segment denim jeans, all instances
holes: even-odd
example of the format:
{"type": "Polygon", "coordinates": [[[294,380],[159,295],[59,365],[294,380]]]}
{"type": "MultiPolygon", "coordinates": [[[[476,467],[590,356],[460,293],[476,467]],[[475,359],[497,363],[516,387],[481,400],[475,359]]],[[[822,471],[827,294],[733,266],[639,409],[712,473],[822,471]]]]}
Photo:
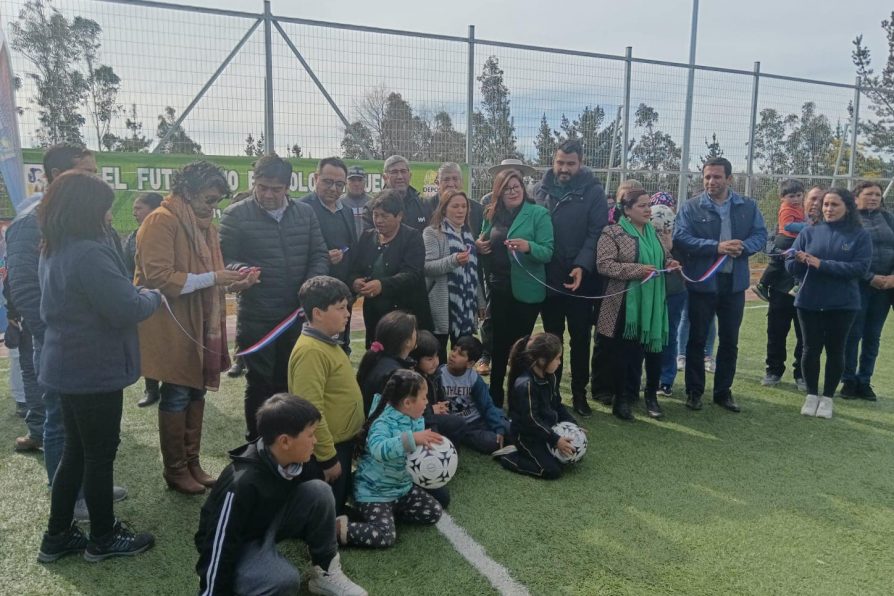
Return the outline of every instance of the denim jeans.
{"type": "MultiPolygon", "coordinates": [[[[44,460],[48,478],[48,484],[52,486],[56,471],[61,460],[65,439],[65,433],[61,403],[61,396],[55,392],[44,388],[43,399],[45,417],[43,430],[44,460]]],[[[33,350],[35,374],[39,377],[40,357],[42,349],[42,343],[34,337],[33,350]]]]}
{"type": "Polygon", "coordinates": [[[844,370],[842,380],[848,382],[855,382],[868,385],[873,374],[876,360],[879,352],[880,338],[888,313],[891,307],[890,297],[887,291],[875,289],[865,282],[860,282],[861,296],[861,309],[857,312],[849,333],[845,350],[844,370]]]}
{"type": "Polygon", "coordinates": [[[716,315],[719,341],[716,359],[713,393],[714,399],[723,399],[730,396],[730,391],[736,371],[739,329],[744,315],[745,291],[731,292],[732,275],[720,273],[717,277],[717,291],[709,293],[690,292],[689,301],[690,332],[685,375],[687,395],[703,395],[705,388],[705,369],[702,361],[709,327],[716,315]]]}
{"type": "Polygon", "coordinates": [[[677,331],[680,325],[680,321],[687,304],[687,292],[685,291],[679,293],[668,295],[666,299],[668,314],[668,325],[669,335],[668,342],[662,353],[661,360],[661,365],[660,384],[665,385],[672,386],[675,380],[677,372],[676,361],[678,350],[677,331]]]}
{"type": "Polygon", "coordinates": [[[24,384],[22,378],[20,363],[19,352],[18,348],[8,348],[10,364],[9,373],[9,389],[14,401],[18,404],[26,404],[24,384]]]}
{"type": "Polygon", "coordinates": [[[25,399],[27,410],[25,421],[30,439],[42,441],[44,432],[45,410],[40,387],[37,381],[37,369],[34,364],[34,341],[30,332],[27,327],[23,327],[19,348],[19,362],[24,389],[25,399]]]}
{"type": "Polygon", "coordinates": [[[203,400],[207,391],[203,389],[198,389],[170,383],[166,382],[161,382],[160,393],[159,410],[167,412],[181,412],[187,409],[191,401],[203,400]]]}

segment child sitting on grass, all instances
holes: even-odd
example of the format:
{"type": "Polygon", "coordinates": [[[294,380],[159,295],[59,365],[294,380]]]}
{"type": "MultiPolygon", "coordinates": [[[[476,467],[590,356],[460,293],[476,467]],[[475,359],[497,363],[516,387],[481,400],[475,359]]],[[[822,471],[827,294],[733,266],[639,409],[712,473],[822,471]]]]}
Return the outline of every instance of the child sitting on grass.
{"type": "Polygon", "coordinates": [[[447,359],[447,363],[440,368],[440,379],[447,402],[450,415],[459,417],[463,421],[459,442],[481,453],[499,456],[514,452],[516,448],[509,446],[504,447],[507,422],[500,409],[495,406],[491,398],[488,386],[474,368],[483,351],[482,344],[476,337],[464,336],[457,339],[447,359]]]}
{"type": "Polygon", "coordinates": [[[441,442],[444,437],[433,431],[424,429],[423,415],[427,402],[427,387],[425,379],[415,371],[400,369],[393,372],[382,393],[374,397],[371,414],[365,427],[363,447],[355,476],[354,489],[355,506],[364,522],[349,522],[346,516],[336,518],[339,543],[374,548],[386,548],[394,545],[396,539],[395,518],[409,522],[433,525],[441,518],[442,507],[432,495],[413,483],[406,466],[408,457],[418,446],[441,442]]]}
{"type": "Polygon", "coordinates": [[[309,549],[313,576],[307,584],[312,594],[341,594],[347,596],[365,596],[367,592],[352,582],[341,569],[336,536],[335,503],[329,484],[317,479],[308,479],[303,467],[312,455],[321,414],[311,403],[293,395],[282,393],[271,396],[257,412],[258,439],[230,452],[231,463],[224,469],[201,511],[198,531],[195,535],[195,544],[200,556],[196,568],[200,581],[200,594],[296,594],[301,586],[300,572],[277,551],[276,543],[284,539],[299,538],[306,542],[309,549]]]}
{"type": "Polygon", "coordinates": [[[391,311],[381,318],[375,327],[375,339],[362,358],[358,368],[356,379],[361,389],[365,415],[369,416],[374,395],[381,393],[388,379],[395,370],[403,368],[413,368],[413,362],[409,357],[417,342],[417,322],[415,316],[403,311],[391,311]]]}
{"type": "Polygon", "coordinates": [[[500,463],[507,470],[546,479],[555,479],[561,476],[563,468],[561,463],[550,451],[550,447],[556,448],[564,454],[572,455],[574,447],[567,438],[561,437],[552,430],[553,426],[562,421],[577,423],[562,403],[559,395],[555,373],[561,363],[562,343],[557,336],[546,332],[520,338],[513,347],[509,358],[508,391],[509,416],[511,420],[510,437],[517,448],[516,452],[500,457],[500,463]]]}
{"type": "Polygon", "coordinates": [[[427,383],[427,397],[428,403],[424,414],[425,426],[449,438],[453,443],[458,443],[464,422],[461,417],[449,413],[449,404],[446,399],[441,381],[440,360],[439,352],[441,348],[441,344],[434,334],[425,330],[420,330],[417,335],[416,346],[411,354],[411,358],[414,362],[414,370],[423,376],[427,383]]]}

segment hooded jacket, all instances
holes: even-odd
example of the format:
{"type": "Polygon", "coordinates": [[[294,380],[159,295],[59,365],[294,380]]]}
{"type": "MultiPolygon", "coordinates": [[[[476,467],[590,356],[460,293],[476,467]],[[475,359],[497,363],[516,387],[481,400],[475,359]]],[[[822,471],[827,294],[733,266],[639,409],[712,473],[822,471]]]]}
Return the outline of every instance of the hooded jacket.
{"type": "MultiPolygon", "coordinates": [[[[596,246],[603,227],[608,224],[608,209],[602,184],[588,168],[583,167],[570,180],[568,185],[560,186],[552,170],[547,171],[543,179],[535,186],[534,193],[535,202],[549,210],[554,230],[554,249],[552,259],[546,269],[547,283],[554,287],[562,287],[572,269],[579,267],[583,269],[586,276],[595,272],[596,246]]],[[[587,284],[583,284],[579,290],[584,290],[587,284]]]]}
{"type": "MultiPolygon", "coordinates": [[[[407,456],[413,453],[417,447],[412,433],[424,430],[424,418],[413,419],[388,404],[370,427],[364,451],[360,458],[354,478],[354,500],[361,503],[376,502],[392,502],[409,493],[412,488],[412,479],[406,468],[407,456]]],[[[374,412],[382,398],[379,393],[373,397],[372,409],[374,412]]]]}
{"type": "Polygon", "coordinates": [[[200,595],[232,594],[237,559],[242,545],[262,538],[276,516],[289,500],[296,487],[310,478],[303,472],[290,481],[280,473],[277,464],[264,445],[261,438],[229,452],[231,462],[221,474],[201,510],[199,527],[193,539],[200,556],[195,568],[200,578],[200,595]]]}

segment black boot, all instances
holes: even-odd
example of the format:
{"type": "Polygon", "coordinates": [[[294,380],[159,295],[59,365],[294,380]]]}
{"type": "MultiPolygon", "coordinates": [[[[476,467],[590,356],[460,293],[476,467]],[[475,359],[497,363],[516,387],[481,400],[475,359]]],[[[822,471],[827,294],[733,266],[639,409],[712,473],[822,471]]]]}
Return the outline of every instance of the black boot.
{"type": "Polygon", "coordinates": [[[148,407],[158,402],[160,398],[159,381],[154,379],[146,378],[145,381],[145,388],[143,398],[137,403],[138,407],[148,407]]]}
{"type": "Polygon", "coordinates": [[[839,396],[844,399],[857,399],[859,396],[859,388],[858,384],[854,381],[844,381],[839,392],[839,396]]]}
{"type": "Polygon", "coordinates": [[[645,408],[649,417],[656,419],[660,419],[664,417],[663,411],[660,406],[657,399],[657,395],[655,391],[646,391],[644,394],[645,408]]]}
{"type": "Polygon", "coordinates": [[[588,403],[585,395],[574,395],[573,398],[573,410],[582,417],[587,418],[592,415],[592,410],[588,403]]]}
{"type": "Polygon", "coordinates": [[[613,404],[612,413],[621,420],[633,421],[634,417],[631,410],[630,401],[627,396],[616,395],[613,404]]]}

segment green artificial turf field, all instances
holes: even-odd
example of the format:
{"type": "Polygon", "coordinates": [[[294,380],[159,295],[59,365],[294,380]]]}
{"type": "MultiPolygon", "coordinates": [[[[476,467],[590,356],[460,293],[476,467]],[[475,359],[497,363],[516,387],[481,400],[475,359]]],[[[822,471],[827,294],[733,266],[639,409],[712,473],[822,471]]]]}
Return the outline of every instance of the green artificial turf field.
{"type": "MultiPolygon", "coordinates": [[[[540,481],[507,473],[486,457],[463,451],[457,477],[450,484],[453,499],[449,514],[532,594],[891,594],[894,563],[894,331],[887,325],[874,383],[880,402],[836,401],[835,417],[830,421],[799,416],[802,399],[788,376],[777,389],[761,388],[765,342],[765,309],[750,308],[743,323],[735,394],[744,411],[737,416],[708,404],[696,414],[684,409],[679,377],[674,398],[661,400],[667,416],[662,422],[647,421],[639,410],[636,423],[622,423],[600,404],[585,423],[591,441],[586,458],[557,482],[540,481]]],[[[49,565],[38,564],[35,557],[50,508],[41,455],[13,454],[13,438],[25,428],[8,396],[0,405],[0,428],[7,447],[0,450],[0,594],[194,594],[198,584],[192,539],[203,497],[187,497],[165,489],[162,478],[154,409],[137,409],[138,386],[126,390],[122,440],[116,465],[116,482],[129,488],[130,498],[116,506],[118,516],[157,536],[157,547],[137,558],[90,564],[74,556],[49,565]]],[[[345,572],[373,594],[493,594],[490,584],[433,528],[399,527],[398,545],[389,551],[343,550],[345,572]]],[[[244,380],[225,379],[221,393],[209,396],[203,450],[205,467],[216,474],[226,463],[225,451],[238,445],[243,431],[241,394],[244,380]]],[[[304,545],[290,540],[280,548],[304,570],[308,567],[304,545]]],[[[1,360],[0,379],[5,389],[7,360],[1,360]]]]}

